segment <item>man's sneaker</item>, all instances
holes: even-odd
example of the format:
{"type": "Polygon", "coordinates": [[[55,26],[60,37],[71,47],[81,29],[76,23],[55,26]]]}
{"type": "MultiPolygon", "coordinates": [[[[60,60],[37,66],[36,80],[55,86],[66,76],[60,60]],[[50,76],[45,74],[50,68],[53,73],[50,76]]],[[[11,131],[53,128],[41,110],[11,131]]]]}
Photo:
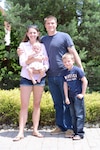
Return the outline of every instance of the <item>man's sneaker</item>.
{"type": "Polygon", "coordinates": [[[63,131],[58,127],[55,128],[55,129],[51,131],[51,134],[54,135],[61,134],[65,132],[63,131]]]}
{"type": "Polygon", "coordinates": [[[73,130],[69,129],[65,132],[65,137],[68,138],[73,138],[74,137],[74,133],[73,130]]]}

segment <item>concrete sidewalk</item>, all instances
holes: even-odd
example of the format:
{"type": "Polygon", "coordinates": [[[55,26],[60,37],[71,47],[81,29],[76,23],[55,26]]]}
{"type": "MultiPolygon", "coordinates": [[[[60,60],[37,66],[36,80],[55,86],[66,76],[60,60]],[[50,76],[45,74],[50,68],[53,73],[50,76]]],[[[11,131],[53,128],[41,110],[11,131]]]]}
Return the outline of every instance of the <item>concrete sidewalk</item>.
{"type": "Polygon", "coordinates": [[[50,132],[52,130],[48,129],[45,129],[45,128],[39,131],[44,135],[44,138],[39,138],[32,136],[32,130],[25,130],[25,138],[19,141],[15,142],[13,142],[13,138],[17,135],[18,131],[18,130],[11,129],[7,130],[0,130],[0,150],[100,150],[100,128],[84,128],[85,134],[85,135],[84,139],[75,141],[71,139],[67,138],[64,137],[64,134],[56,135],[51,135],[50,132]]]}

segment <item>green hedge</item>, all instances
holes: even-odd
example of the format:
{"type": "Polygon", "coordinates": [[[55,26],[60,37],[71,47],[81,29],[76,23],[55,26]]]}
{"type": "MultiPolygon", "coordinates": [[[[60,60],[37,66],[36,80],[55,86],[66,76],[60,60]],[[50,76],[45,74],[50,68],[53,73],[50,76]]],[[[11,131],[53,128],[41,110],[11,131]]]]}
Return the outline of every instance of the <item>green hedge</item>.
{"type": "MultiPolygon", "coordinates": [[[[20,105],[20,92],[18,88],[17,89],[9,90],[0,90],[0,124],[8,124],[8,125],[12,124],[16,126],[18,126],[19,115],[20,105]]],[[[86,94],[85,98],[86,114],[86,122],[89,123],[94,123],[92,124],[100,123],[100,93],[96,92],[94,92],[90,94],[86,94]]],[[[48,125],[54,125],[55,123],[55,113],[53,105],[53,102],[51,96],[49,92],[44,92],[42,97],[41,106],[41,115],[40,124],[41,126],[48,125]]],[[[33,100],[32,99],[32,95],[31,95],[28,114],[28,119],[27,123],[28,125],[32,125],[32,109],[33,111],[32,104],[33,100]]]]}

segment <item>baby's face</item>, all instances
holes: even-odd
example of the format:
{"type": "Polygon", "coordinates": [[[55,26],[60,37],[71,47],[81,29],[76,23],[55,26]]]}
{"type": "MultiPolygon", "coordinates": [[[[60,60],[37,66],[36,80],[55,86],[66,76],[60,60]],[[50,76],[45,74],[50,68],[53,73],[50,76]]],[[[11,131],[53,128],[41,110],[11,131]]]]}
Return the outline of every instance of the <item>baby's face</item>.
{"type": "Polygon", "coordinates": [[[40,46],[36,45],[33,46],[33,51],[37,52],[35,53],[40,53],[41,49],[40,46]]]}

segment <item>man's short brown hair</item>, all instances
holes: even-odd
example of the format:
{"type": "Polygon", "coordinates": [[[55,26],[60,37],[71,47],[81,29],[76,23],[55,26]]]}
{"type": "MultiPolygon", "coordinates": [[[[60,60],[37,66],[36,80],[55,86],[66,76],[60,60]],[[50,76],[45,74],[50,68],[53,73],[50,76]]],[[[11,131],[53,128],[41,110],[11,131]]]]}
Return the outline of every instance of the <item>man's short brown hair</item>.
{"type": "Polygon", "coordinates": [[[44,19],[44,23],[46,23],[47,19],[49,19],[50,18],[55,20],[57,24],[57,18],[54,16],[50,15],[45,18],[44,19]]]}

